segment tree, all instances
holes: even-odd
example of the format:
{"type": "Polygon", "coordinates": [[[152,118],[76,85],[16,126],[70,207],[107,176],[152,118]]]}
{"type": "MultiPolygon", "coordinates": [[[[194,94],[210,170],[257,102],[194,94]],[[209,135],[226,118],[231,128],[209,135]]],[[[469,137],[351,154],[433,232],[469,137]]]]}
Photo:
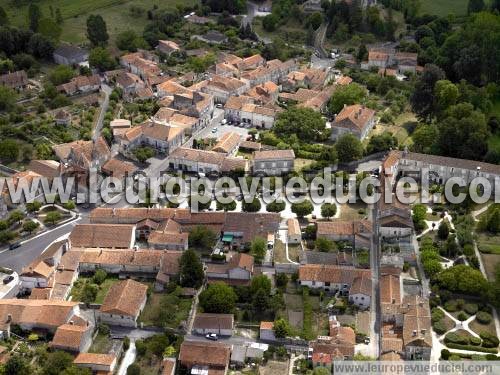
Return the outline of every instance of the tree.
{"type": "Polygon", "coordinates": [[[31,31],[36,32],[38,31],[38,28],[40,20],[42,16],[40,9],[37,4],[31,3],[28,9],[29,27],[31,31]]]}
{"type": "Polygon", "coordinates": [[[209,228],[204,226],[199,225],[192,229],[189,234],[188,241],[190,247],[203,251],[211,251],[215,245],[217,241],[217,237],[215,233],[209,228]]]}
{"type": "Polygon", "coordinates": [[[277,200],[275,201],[270,203],[266,205],[266,211],[269,212],[274,212],[276,213],[281,212],[285,209],[286,205],[286,203],[282,200],[277,200]]]}
{"type": "Polygon", "coordinates": [[[278,114],[273,130],[276,135],[283,138],[295,135],[300,141],[305,142],[322,141],[326,140],[329,134],[329,130],[326,127],[326,123],[320,113],[309,108],[297,107],[294,106],[278,114]]]}
{"type": "Polygon", "coordinates": [[[391,149],[396,149],[398,144],[397,138],[392,135],[390,132],[385,132],[381,134],[373,135],[370,139],[368,144],[366,147],[366,153],[369,154],[375,153],[383,151],[387,151],[391,149]]]}
{"type": "Polygon", "coordinates": [[[359,46],[358,53],[357,52],[356,58],[358,62],[367,61],[368,57],[368,50],[365,44],[363,44],[359,46]]]}
{"type": "Polygon", "coordinates": [[[367,89],[356,83],[352,83],[346,86],[341,86],[336,89],[333,94],[328,105],[329,111],[333,114],[339,113],[343,109],[345,105],[351,105],[359,103],[365,98],[367,94],[367,89]]]}
{"type": "Polygon", "coordinates": [[[133,52],[137,51],[137,39],[138,37],[136,33],[132,30],[126,30],[117,35],[116,39],[116,43],[117,47],[121,50],[127,50],[133,52]]]}
{"type": "Polygon", "coordinates": [[[55,86],[57,86],[68,82],[75,76],[75,72],[74,71],[70,66],[64,65],[59,65],[56,67],[49,73],[48,78],[51,83],[55,86]]]}
{"type": "Polygon", "coordinates": [[[290,327],[288,321],[282,318],[278,318],[280,319],[275,320],[273,324],[273,329],[275,337],[280,338],[284,338],[290,335],[290,327]]]}
{"type": "Polygon", "coordinates": [[[284,288],[287,286],[288,282],[288,275],[285,273],[279,273],[277,274],[276,275],[276,286],[279,288],[284,288]]]}
{"type": "Polygon", "coordinates": [[[319,12],[314,12],[308,16],[305,22],[305,25],[308,26],[310,25],[314,30],[318,29],[321,24],[323,21],[323,17],[321,13],[319,12]]]}
{"type": "Polygon", "coordinates": [[[87,37],[91,43],[95,46],[102,45],[106,44],[109,38],[107,30],[106,24],[101,15],[90,15],[87,19],[87,37]]]}
{"type": "Polygon", "coordinates": [[[30,234],[34,231],[39,227],[39,223],[32,220],[29,220],[24,223],[23,224],[23,231],[27,232],[30,234]]]}
{"type": "Polygon", "coordinates": [[[64,21],[63,17],[62,16],[60,8],[56,8],[55,15],[56,20],[57,24],[61,25],[64,21]]]}
{"type": "Polygon", "coordinates": [[[35,200],[33,202],[29,203],[26,204],[26,208],[28,212],[38,212],[40,209],[42,205],[43,204],[39,201],[35,200]]]}
{"type": "Polygon", "coordinates": [[[339,138],[336,143],[335,146],[338,156],[339,161],[345,163],[360,159],[363,154],[363,147],[360,141],[357,137],[350,133],[346,133],[339,138]]]}
{"type": "Polygon", "coordinates": [[[189,249],[182,253],[179,264],[180,266],[179,272],[180,274],[180,282],[182,286],[187,287],[192,287],[198,289],[202,285],[204,277],[203,265],[198,255],[195,251],[189,249]]]}
{"type": "Polygon", "coordinates": [[[141,368],[137,363],[133,363],[127,367],[127,375],[140,375],[141,373],[141,368]]]}
{"type": "Polygon", "coordinates": [[[469,15],[470,14],[480,12],[484,10],[485,9],[485,5],[484,0],[469,0],[467,10],[469,15]]]}
{"type": "Polygon", "coordinates": [[[459,91],[456,85],[451,82],[447,80],[440,80],[436,82],[434,90],[435,91],[435,95],[437,102],[437,108],[441,111],[445,110],[452,105],[455,105],[457,100],[459,96],[459,91]]]}
{"type": "Polygon", "coordinates": [[[12,109],[17,99],[17,95],[16,92],[8,87],[4,86],[0,86],[0,111],[8,110],[12,109]]]}
{"type": "Polygon", "coordinates": [[[259,289],[256,293],[252,294],[252,306],[255,312],[257,317],[260,319],[263,313],[267,311],[269,309],[270,303],[270,299],[269,294],[266,293],[263,289],[259,289]]]}
{"type": "Polygon", "coordinates": [[[323,252],[330,252],[336,248],[335,243],[332,241],[328,239],[323,237],[320,237],[315,240],[315,246],[318,251],[323,252]]]}
{"type": "Polygon", "coordinates": [[[440,239],[443,240],[447,239],[449,234],[449,227],[447,223],[443,220],[439,225],[437,234],[440,239]]]}
{"type": "MultiPolygon", "coordinates": [[[[13,161],[17,160],[19,153],[19,146],[17,142],[15,140],[11,139],[7,139],[0,141],[0,160],[5,163],[9,163],[13,161]]],[[[1,95],[2,88],[0,85],[0,97],[1,95]]]]}
{"type": "Polygon", "coordinates": [[[54,225],[59,221],[62,219],[60,212],[56,211],[51,211],[47,213],[45,218],[45,222],[49,224],[54,225]]]}
{"type": "Polygon", "coordinates": [[[33,34],[29,40],[28,46],[28,50],[34,57],[46,59],[51,58],[54,50],[55,49],[53,41],[41,34],[35,33],[37,34],[33,34]]]}
{"type": "Polygon", "coordinates": [[[431,280],[442,271],[442,266],[438,259],[430,259],[424,262],[423,263],[423,268],[425,273],[431,280]]]}
{"type": "Polygon", "coordinates": [[[337,211],[337,208],[336,204],[328,203],[324,203],[321,207],[321,216],[325,218],[329,218],[334,217],[337,211]]]}
{"type": "Polygon", "coordinates": [[[255,237],[251,244],[251,252],[253,256],[254,256],[256,260],[261,261],[264,259],[266,252],[267,245],[265,240],[261,237],[255,237]]]}
{"type": "Polygon", "coordinates": [[[291,207],[291,211],[296,214],[299,218],[302,218],[312,213],[314,209],[314,208],[312,204],[309,200],[304,200],[303,202],[299,203],[292,203],[291,207]]]}
{"type": "Polygon", "coordinates": [[[73,357],[69,353],[62,351],[54,351],[56,352],[49,353],[45,362],[43,366],[43,374],[50,375],[59,375],[63,371],[68,368],[72,366],[73,362],[73,357]]]}
{"type": "Polygon", "coordinates": [[[428,154],[433,153],[437,147],[436,143],[439,133],[437,126],[433,124],[431,125],[420,124],[416,129],[412,135],[413,143],[411,147],[413,151],[428,154]]]}
{"type": "Polygon", "coordinates": [[[270,15],[266,15],[262,20],[262,25],[264,29],[265,30],[269,32],[274,32],[279,21],[278,17],[274,14],[268,14],[270,15]]]}
{"type": "Polygon", "coordinates": [[[462,293],[468,295],[477,295],[486,296],[489,290],[489,284],[480,271],[469,266],[461,264],[450,267],[442,271],[436,278],[436,280],[439,286],[453,293],[462,293]]]}
{"type": "Polygon", "coordinates": [[[204,312],[211,313],[230,313],[234,310],[237,299],[236,293],[234,292],[233,288],[224,283],[216,283],[209,286],[199,296],[200,305],[204,312]]]}
{"type": "Polygon", "coordinates": [[[253,277],[250,284],[250,293],[253,294],[257,293],[258,290],[263,290],[268,296],[271,292],[271,280],[265,275],[259,275],[253,277]]]}
{"type": "Polygon", "coordinates": [[[204,73],[209,67],[215,63],[216,59],[214,54],[210,53],[206,54],[206,55],[199,57],[194,56],[189,58],[188,60],[188,64],[189,66],[194,72],[199,73],[204,73]]]}
{"type": "Polygon", "coordinates": [[[3,7],[0,7],[0,26],[4,26],[9,24],[9,21],[8,16],[3,7]]]}
{"type": "Polygon", "coordinates": [[[114,69],[116,65],[116,61],[111,55],[108,50],[102,47],[96,47],[91,50],[89,56],[89,65],[100,70],[101,71],[105,71],[114,69]]]}
{"type": "Polygon", "coordinates": [[[106,271],[103,269],[100,268],[95,271],[95,272],[92,279],[95,284],[100,285],[106,280],[107,276],[108,276],[106,271]]]}
{"type": "Polygon", "coordinates": [[[80,295],[81,302],[88,303],[93,303],[95,300],[99,289],[98,285],[89,282],[85,282],[82,288],[80,295]]]}
{"type": "Polygon", "coordinates": [[[16,223],[16,222],[20,224],[22,220],[23,220],[25,216],[21,211],[17,210],[11,212],[8,218],[8,222],[14,224],[12,223],[16,223]]]}
{"type": "Polygon", "coordinates": [[[245,201],[242,202],[242,211],[245,212],[256,212],[260,211],[261,207],[261,203],[258,197],[254,197],[252,201],[249,203],[248,203],[245,201]]]}
{"type": "Polygon", "coordinates": [[[437,81],[446,79],[444,71],[437,66],[432,64],[427,64],[424,68],[423,72],[416,84],[415,89],[410,99],[413,111],[415,112],[420,119],[428,121],[435,115],[436,109],[436,101],[434,89],[437,81]]]}
{"type": "Polygon", "coordinates": [[[55,22],[55,21],[50,18],[42,18],[39,22],[38,28],[38,32],[43,35],[50,39],[55,41],[59,40],[62,30],[61,26],[55,22]]]}
{"type": "Polygon", "coordinates": [[[5,375],[28,375],[32,374],[32,370],[30,364],[25,358],[18,354],[10,356],[10,357],[5,365],[4,372],[5,375]]]}
{"type": "Polygon", "coordinates": [[[500,208],[495,208],[492,213],[487,217],[486,228],[490,233],[495,234],[499,233],[500,231],[500,208]]]}

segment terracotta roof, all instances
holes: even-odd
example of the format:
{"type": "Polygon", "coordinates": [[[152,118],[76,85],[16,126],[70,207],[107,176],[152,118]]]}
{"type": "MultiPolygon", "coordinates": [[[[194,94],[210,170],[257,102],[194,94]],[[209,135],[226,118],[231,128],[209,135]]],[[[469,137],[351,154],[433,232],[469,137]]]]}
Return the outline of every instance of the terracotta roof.
{"type": "Polygon", "coordinates": [[[323,221],[317,222],[317,236],[337,235],[342,236],[359,234],[360,233],[371,233],[373,229],[373,225],[371,221],[367,220],[335,220],[331,221],[323,221]]]}
{"type": "Polygon", "coordinates": [[[120,281],[112,285],[107,294],[100,308],[100,312],[112,314],[127,315],[135,317],[140,313],[141,306],[146,297],[148,286],[130,279],[124,281],[120,281]]]}
{"type": "Polygon", "coordinates": [[[251,68],[255,66],[264,64],[265,60],[260,54],[256,54],[245,58],[236,64],[239,70],[245,70],[251,68]]]}
{"type": "Polygon", "coordinates": [[[126,249],[114,250],[89,248],[91,249],[79,249],[81,252],[80,263],[99,265],[115,265],[146,266],[159,266],[164,252],[161,250],[137,249],[139,250],[131,249],[124,250],[126,249]]]}
{"type": "Polygon", "coordinates": [[[293,150],[270,150],[266,151],[255,151],[253,154],[253,159],[256,160],[265,160],[286,159],[295,159],[295,155],[293,150]]]}
{"type": "Polygon", "coordinates": [[[224,77],[216,75],[215,75],[208,81],[208,86],[213,86],[225,91],[230,92],[235,92],[246,85],[246,83],[238,79],[230,77],[224,77]]]}
{"type": "Polygon", "coordinates": [[[398,276],[390,274],[380,276],[380,304],[400,304],[401,300],[400,279],[399,274],[398,276]]]}
{"type": "Polygon", "coordinates": [[[260,151],[262,147],[262,144],[258,142],[248,141],[241,141],[239,147],[242,148],[250,150],[259,151],[260,151]]]}
{"type": "Polygon", "coordinates": [[[92,141],[84,141],[80,140],[68,143],[61,144],[53,146],[53,149],[57,157],[61,160],[66,161],[72,150],[82,156],[86,161],[89,166],[92,159],[92,155],[94,151],[98,156],[110,155],[110,151],[109,147],[107,143],[103,137],[99,137],[95,143],[92,141]]]}
{"type": "Polygon", "coordinates": [[[334,123],[331,125],[334,126],[345,127],[362,131],[373,118],[375,115],[375,111],[366,107],[362,105],[358,104],[344,107],[341,111],[336,117],[334,123]]]}
{"type": "Polygon", "coordinates": [[[64,253],[58,266],[58,269],[71,270],[77,270],[80,259],[81,256],[83,252],[75,249],[72,249],[64,253]]]}
{"type": "Polygon", "coordinates": [[[72,281],[75,276],[75,271],[73,270],[57,270],[55,274],[55,282],[59,284],[66,285],[71,285],[72,281]]]}
{"type": "Polygon", "coordinates": [[[21,71],[16,71],[11,73],[7,73],[0,76],[0,85],[5,86],[12,88],[16,88],[27,85],[28,83],[28,77],[25,71],[23,70],[19,70],[21,71]]]}
{"type": "Polygon", "coordinates": [[[128,248],[131,246],[131,242],[135,234],[135,228],[133,225],[111,224],[78,224],[73,229],[69,237],[73,247],[92,247],[96,248],[100,247],[119,248],[128,248]]]}
{"type": "Polygon", "coordinates": [[[127,175],[132,175],[138,168],[136,165],[130,162],[122,160],[116,158],[112,158],[105,163],[102,167],[102,171],[114,177],[121,178],[125,177],[127,175]]]}
{"type": "Polygon", "coordinates": [[[403,348],[403,341],[401,338],[391,337],[383,337],[382,340],[382,352],[402,352],[403,348]]]}
{"type": "Polygon", "coordinates": [[[112,354],[89,353],[88,353],[81,353],[74,359],[73,363],[77,364],[91,364],[100,365],[111,366],[116,359],[116,356],[112,354]]]}
{"type": "Polygon", "coordinates": [[[34,299],[43,300],[43,299],[47,300],[49,299],[51,294],[52,288],[33,288],[29,297],[29,299],[34,299]]]}
{"type": "Polygon", "coordinates": [[[126,119],[115,119],[111,121],[110,124],[111,129],[116,128],[127,128],[131,127],[131,121],[126,119]]]}
{"type": "Polygon", "coordinates": [[[32,171],[37,174],[47,178],[52,178],[56,177],[60,175],[60,163],[54,160],[31,160],[30,164],[28,165],[27,169],[32,171]]]}
{"type": "Polygon", "coordinates": [[[170,141],[174,139],[178,136],[183,133],[183,129],[162,124],[150,121],[146,121],[146,122],[140,125],[134,127],[129,130],[124,134],[125,138],[131,141],[141,136],[157,140],[164,141],[170,141]]]}
{"type": "Polygon", "coordinates": [[[362,277],[356,277],[353,281],[351,287],[349,291],[349,294],[363,294],[369,296],[373,295],[372,294],[372,290],[371,275],[364,275],[364,274],[360,276],[362,277]]]}
{"type": "Polygon", "coordinates": [[[390,56],[386,53],[377,51],[370,51],[369,53],[368,60],[371,61],[387,61],[389,57],[390,56]]]}
{"type": "Polygon", "coordinates": [[[197,365],[213,367],[220,367],[225,368],[229,362],[230,356],[230,347],[220,343],[215,343],[192,341],[185,340],[181,345],[179,355],[179,361],[184,365],[190,367],[197,365]]]}
{"type": "Polygon", "coordinates": [[[42,277],[47,278],[51,276],[54,272],[54,267],[49,265],[42,260],[37,259],[32,263],[21,270],[20,276],[31,277],[42,277]]]}
{"type": "Polygon", "coordinates": [[[309,265],[301,265],[299,268],[299,280],[304,281],[315,281],[328,282],[336,284],[351,284],[357,278],[365,277],[370,278],[371,276],[371,271],[367,269],[359,269],[347,266],[327,265],[321,265],[311,264],[309,265]]]}
{"type": "Polygon", "coordinates": [[[59,326],[56,331],[52,341],[50,342],[49,346],[52,347],[64,349],[70,349],[75,351],[79,351],[82,340],[84,335],[87,330],[92,328],[89,326],[83,326],[72,324],[64,324],[59,326]]]}
{"type": "Polygon", "coordinates": [[[262,321],[260,323],[260,330],[272,330],[274,326],[274,322],[262,321]]]}
{"type": "Polygon", "coordinates": [[[353,81],[351,77],[347,76],[340,76],[336,81],[337,84],[340,85],[348,85],[353,81]]]}
{"type": "Polygon", "coordinates": [[[245,104],[249,103],[253,103],[253,98],[243,95],[239,96],[230,96],[226,102],[224,106],[225,110],[241,110],[245,104]]]}
{"type": "Polygon", "coordinates": [[[228,263],[230,267],[239,268],[241,268],[252,271],[253,270],[254,262],[254,257],[248,254],[242,253],[236,253],[238,254],[232,256],[228,263]]]}
{"type": "Polygon", "coordinates": [[[212,329],[217,330],[221,329],[228,330],[232,330],[234,322],[234,314],[217,314],[201,313],[197,313],[192,326],[196,329],[212,329]]]}
{"type": "Polygon", "coordinates": [[[159,48],[166,47],[167,49],[174,50],[178,50],[180,49],[179,45],[175,42],[170,40],[158,40],[158,46],[159,48]]]}
{"type": "Polygon", "coordinates": [[[212,149],[212,151],[220,152],[224,153],[228,153],[235,149],[239,144],[241,137],[238,133],[232,132],[227,132],[222,136],[214,146],[212,149]]]}
{"type": "Polygon", "coordinates": [[[422,297],[414,295],[404,297],[402,305],[402,310],[404,314],[403,323],[403,342],[404,346],[410,345],[432,347],[431,317],[429,304],[428,300],[422,297]]]}
{"type": "Polygon", "coordinates": [[[401,355],[397,353],[393,352],[388,352],[390,353],[385,353],[380,356],[380,360],[385,361],[401,361],[402,359],[401,355]]]}

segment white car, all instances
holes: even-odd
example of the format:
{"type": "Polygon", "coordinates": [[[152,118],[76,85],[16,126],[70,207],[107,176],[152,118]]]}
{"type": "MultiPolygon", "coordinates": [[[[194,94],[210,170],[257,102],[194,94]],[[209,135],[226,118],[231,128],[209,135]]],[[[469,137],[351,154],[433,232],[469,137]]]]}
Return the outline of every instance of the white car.
{"type": "Polygon", "coordinates": [[[224,118],[221,122],[221,125],[226,125],[227,124],[227,120],[225,119],[224,118]]]}
{"type": "Polygon", "coordinates": [[[217,127],[216,127],[212,129],[212,133],[216,133],[217,131],[217,127]]]}
{"type": "Polygon", "coordinates": [[[212,334],[207,334],[205,337],[210,340],[215,341],[219,340],[218,339],[218,338],[217,334],[211,333],[212,334]]]}

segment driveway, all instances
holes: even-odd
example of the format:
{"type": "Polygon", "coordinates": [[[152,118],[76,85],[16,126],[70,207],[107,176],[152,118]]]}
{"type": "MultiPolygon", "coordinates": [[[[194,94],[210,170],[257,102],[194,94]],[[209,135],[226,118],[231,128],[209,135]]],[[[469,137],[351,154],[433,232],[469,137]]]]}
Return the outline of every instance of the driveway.
{"type": "Polygon", "coordinates": [[[98,139],[100,135],[102,128],[105,114],[108,108],[109,104],[109,97],[112,91],[111,87],[104,83],[102,83],[101,88],[101,89],[105,95],[104,101],[101,105],[99,116],[95,127],[94,130],[92,138],[94,141],[98,139]]]}

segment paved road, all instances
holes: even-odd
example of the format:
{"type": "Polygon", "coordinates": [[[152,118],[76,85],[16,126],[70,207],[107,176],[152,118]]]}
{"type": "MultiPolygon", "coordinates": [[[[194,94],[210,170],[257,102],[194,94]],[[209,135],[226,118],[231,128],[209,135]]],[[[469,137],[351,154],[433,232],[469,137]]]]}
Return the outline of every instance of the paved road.
{"type": "Polygon", "coordinates": [[[26,241],[18,248],[14,250],[4,250],[0,252],[0,266],[4,266],[10,268],[19,273],[23,267],[30,263],[35,259],[53,242],[59,238],[70,233],[76,224],[87,221],[87,217],[79,217],[79,218],[58,227],[52,230],[41,234],[41,235],[26,241]]]}
{"type": "Polygon", "coordinates": [[[94,130],[92,138],[94,141],[98,139],[100,135],[102,128],[105,114],[108,108],[109,104],[109,97],[112,91],[111,87],[104,83],[102,83],[101,88],[105,95],[104,101],[101,105],[101,107],[98,119],[95,127],[94,130]]]}
{"type": "MultiPolygon", "coordinates": [[[[253,338],[237,336],[233,336],[231,337],[219,337],[218,342],[229,345],[244,345],[245,343],[249,343],[258,342],[258,340],[253,338]]],[[[212,342],[204,337],[206,336],[195,335],[189,334],[184,336],[184,340],[198,341],[205,342],[212,342]]]]}
{"type": "Polygon", "coordinates": [[[374,231],[372,239],[372,249],[370,253],[370,263],[372,274],[372,292],[371,309],[370,313],[371,315],[372,333],[371,331],[370,345],[373,345],[373,349],[375,358],[379,357],[381,345],[381,326],[380,319],[381,315],[380,300],[380,287],[379,283],[380,275],[380,240],[378,222],[378,205],[374,204],[371,211],[374,231]]]}
{"type": "Polygon", "coordinates": [[[327,52],[324,47],[324,40],[326,36],[326,32],[328,28],[329,23],[322,23],[315,33],[314,44],[315,49],[319,56],[323,58],[328,58],[329,56],[327,52]]]}

